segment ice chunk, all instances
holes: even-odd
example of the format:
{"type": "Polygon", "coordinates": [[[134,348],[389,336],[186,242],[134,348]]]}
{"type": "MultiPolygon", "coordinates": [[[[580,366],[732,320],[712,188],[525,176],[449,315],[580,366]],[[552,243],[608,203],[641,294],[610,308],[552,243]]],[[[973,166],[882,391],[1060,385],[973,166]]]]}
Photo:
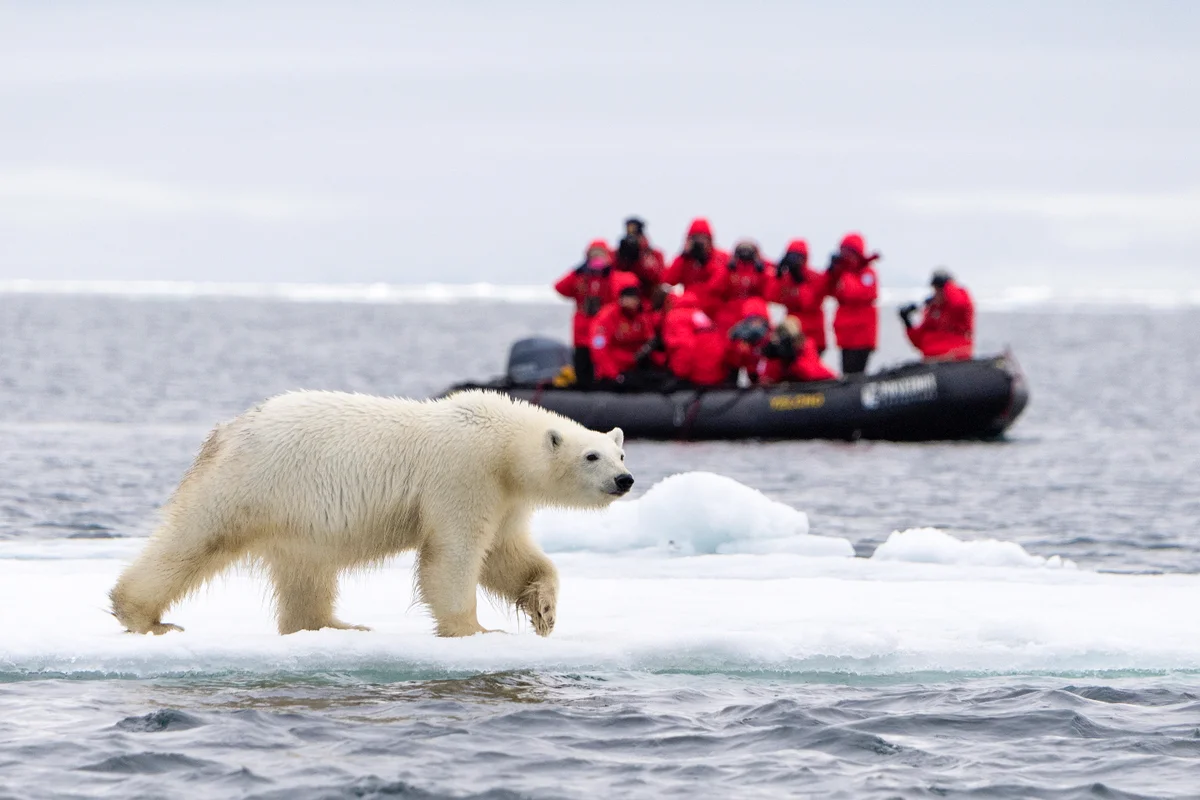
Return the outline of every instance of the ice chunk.
{"type": "Polygon", "coordinates": [[[532,532],[547,552],[595,552],[616,553],[651,549],[680,555],[793,553],[812,556],[853,557],[853,546],[845,539],[809,535],[808,516],[730,478],[706,472],[686,472],[663,479],[638,499],[616,503],[600,513],[545,509],[534,516],[532,532]]]}
{"type": "Polygon", "coordinates": [[[1018,543],[991,539],[964,541],[936,528],[919,528],[892,532],[887,541],[878,547],[872,557],[877,560],[965,566],[1060,568],[1076,569],[1075,564],[1056,555],[1049,557],[1030,554],[1018,543]]]}

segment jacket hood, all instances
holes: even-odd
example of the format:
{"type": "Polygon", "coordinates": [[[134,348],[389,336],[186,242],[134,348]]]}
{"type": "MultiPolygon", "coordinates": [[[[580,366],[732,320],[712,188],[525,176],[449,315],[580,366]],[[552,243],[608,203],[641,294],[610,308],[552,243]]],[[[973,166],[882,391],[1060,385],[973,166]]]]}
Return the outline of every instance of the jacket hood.
{"type": "Polygon", "coordinates": [[[807,256],[809,252],[808,246],[806,240],[802,239],[795,239],[788,243],[785,253],[799,253],[807,256]]]}
{"type": "Polygon", "coordinates": [[[611,284],[613,293],[618,296],[624,291],[631,288],[640,290],[640,284],[637,276],[630,272],[620,271],[614,271],[611,284]]]}
{"type": "Polygon", "coordinates": [[[611,249],[604,239],[597,239],[590,242],[585,249],[584,253],[586,258],[593,249],[603,249],[608,257],[611,259],[613,254],[611,249]]]}
{"type": "Polygon", "coordinates": [[[841,241],[841,248],[849,250],[862,258],[865,254],[865,241],[861,234],[857,233],[849,233],[841,241]]]}
{"type": "Polygon", "coordinates": [[[697,218],[693,220],[688,229],[687,236],[690,237],[703,234],[707,235],[711,238],[713,237],[711,226],[706,218],[697,218]]]}
{"type": "Polygon", "coordinates": [[[745,300],[742,306],[742,320],[754,316],[760,316],[769,321],[770,317],[769,311],[767,303],[763,298],[757,297],[750,297],[745,300]]]}

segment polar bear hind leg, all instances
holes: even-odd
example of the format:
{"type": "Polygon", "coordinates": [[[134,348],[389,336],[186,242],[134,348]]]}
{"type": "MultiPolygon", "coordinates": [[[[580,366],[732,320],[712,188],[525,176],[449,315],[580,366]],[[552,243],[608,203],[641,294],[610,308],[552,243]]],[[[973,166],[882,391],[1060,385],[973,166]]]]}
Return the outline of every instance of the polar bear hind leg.
{"type": "Polygon", "coordinates": [[[176,603],[245,555],[238,538],[233,531],[189,529],[169,519],[152,537],[136,560],[124,571],[109,596],[112,603],[112,613],[129,632],[162,634],[172,630],[183,630],[179,626],[162,621],[161,616],[176,603]]]}

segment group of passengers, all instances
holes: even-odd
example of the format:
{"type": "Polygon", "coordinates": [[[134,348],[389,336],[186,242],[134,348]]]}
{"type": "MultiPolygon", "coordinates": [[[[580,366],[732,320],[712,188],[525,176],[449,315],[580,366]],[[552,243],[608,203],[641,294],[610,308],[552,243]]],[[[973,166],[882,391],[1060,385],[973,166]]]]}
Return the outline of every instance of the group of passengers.
{"type": "MultiPolygon", "coordinates": [[[[681,253],[667,266],[662,252],[649,244],[642,219],[631,218],[615,252],[603,239],[588,244],[584,262],[556,282],[556,292],[574,301],[574,370],[579,387],[602,384],[645,389],[679,382],[704,387],[728,385],[740,380],[763,385],[831,379],[837,377],[820,359],[826,348],[825,298],[836,300],[833,331],[845,375],[864,372],[878,337],[878,279],[873,265],[881,255],[867,252],[862,234],[846,234],[823,273],[810,266],[808,245],[804,239],[791,240],[778,263],[765,259],[754,240],[738,240],[731,254],[715,246],[712,228],[703,217],[691,222],[681,253]],[[768,303],[778,304],[787,310],[781,321],[772,326],[768,303]]],[[[920,322],[914,325],[915,303],[899,310],[909,338],[927,359],[956,360],[972,358],[973,306],[969,294],[941,269],[931,279],[934,294],[926,301],[920,322]]]]}

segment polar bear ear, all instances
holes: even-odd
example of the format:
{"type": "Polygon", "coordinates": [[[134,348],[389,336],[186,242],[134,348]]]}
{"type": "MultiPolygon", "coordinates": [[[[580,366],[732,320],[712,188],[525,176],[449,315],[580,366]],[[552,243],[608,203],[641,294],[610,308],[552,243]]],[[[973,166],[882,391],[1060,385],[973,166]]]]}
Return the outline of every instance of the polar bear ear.
{"type": "Polygon", "coordinates": [[[546,435],[546,442],[549,449],[554,450],[561,446],[563,439],[562,435],[556,430],[550,429],[546,435]]]}
{"type": "Polygon", "coordinates": [[[622,429],[618,427],[609,431],[607,435],[615,442],[618,447],[623,446],[624,436],[622,429]]]}

